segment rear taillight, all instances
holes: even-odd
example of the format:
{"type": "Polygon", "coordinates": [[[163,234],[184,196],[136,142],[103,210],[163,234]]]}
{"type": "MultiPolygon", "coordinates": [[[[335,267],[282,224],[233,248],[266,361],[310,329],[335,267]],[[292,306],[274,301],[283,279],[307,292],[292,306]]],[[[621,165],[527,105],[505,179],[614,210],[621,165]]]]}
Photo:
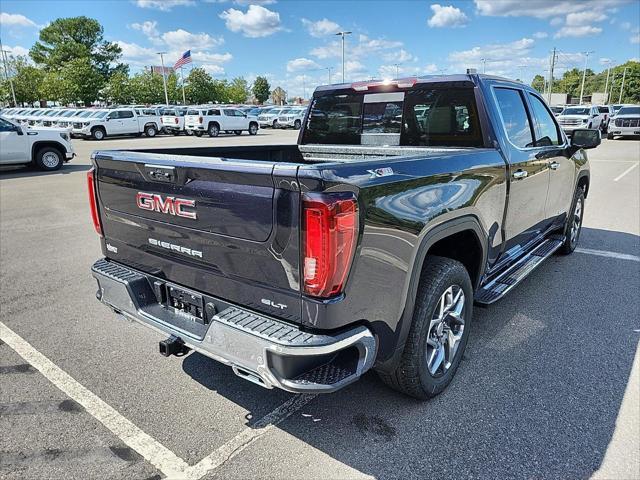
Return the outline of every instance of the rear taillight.
{"type": "Polygon", "coordinates": [[[203,117],[199,117],[198,122],[198,123],[202,124],[203,122],[203,117]]]}
{"type": "Polygon", "coordinates": [[[351,264],[358,234],[358,213],[357,202],[353,194],[308,194],[303,197],[303,259],[304,293],[311,296],[327,298],[341,293],[343,289],[351,264]]]}
{"type": "Polygon", "coordinates": [[[97,199],[96,195],[95,182],[94,170],[92,167],[87,173],[87,183],[89,199],[91,215],[94,227],[97,233],[101,236],[103,236],[102,228],[99,214],[97,204],[97,199]]]}
{"type": "Polygon", "coordinates": [[[177,124],[179,123],[179,121],[177,117],[175,118],[174,119],[174,123],[177,124]]]}

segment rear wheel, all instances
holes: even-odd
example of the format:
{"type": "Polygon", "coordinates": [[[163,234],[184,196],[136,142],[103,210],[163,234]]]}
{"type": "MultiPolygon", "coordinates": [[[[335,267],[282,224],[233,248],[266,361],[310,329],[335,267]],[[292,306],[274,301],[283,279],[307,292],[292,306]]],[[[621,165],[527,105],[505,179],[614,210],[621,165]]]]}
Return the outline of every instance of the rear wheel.
{"type": "Polygon", "coordinates": [[[607,139],[611,140],[614,139],[614,135],[612,133],[608,133],[607,135],[607,139]]]}
{"type": "Polygon", "coordinates": [[[240,135],[242,134],[242,130],[235,130],[232,132],[236,135],[240,135]]]}
{"type": "Polygon", "coordinates": [[[44,147],[38,151],[36,155],[36,164],[40,170],[49,171],[57,170],[61,168],[63,163],[63,157],[61,151],[54,147],[44,147]]]}
{"type": "Polygon", "coordinates": [[[299,130],[301,127],[301,121],[299,120],[295,120],[294,124],[294,128],[297,130],[299,130]]]}
{"type": "Polygon", "coordinates": [[[188,136],[193,136],[194,132],[191,130],[185,130],[185,134],[188,136]]]}
{"type": "Polygon", "coordinates": [[[194,131],[193,134],[194,135],[197,137],[202,137],[203,133],[203,132],[198,131],[194,131]]]}
{"type": "Polygon", "coordinates": [[[585,197],[583,188],[578,188],[575,195],[572,209],[569,215],[565,226],[564,239],[563,243],[559,250],[560,253],[566,255],[572,253],[577,246],[579,239],[584,215],[585,197]]]}
{"type": "Polygon", "coordinates": [[[272,128],[275,128],[273,129],[277,128],[277,124],[278,124],[277,120],[274,120],[272,124],[272,128]]]}
{"type": "Polygon", "coordinates": [[[249,134],[252,135],[256,135],[258,131],[258,124],[253,122],[249,124],[249,134]]]}
{"type": "Polygon", "coordinates": [[[394,389],[419,399],[426,399],[436,396],[446,388],[453,378],[461,360],[467,343],[471,324],[473,304],[473,290],[468,272],[460,262],[447,258],[428,255],[425,260],[425,267],[421,276],[411,328],[400,361],[393,372],[378,372],[382,380],[394,389]]]}
{"type": "Polygon", "coordinates": [[[144,130],[146,136],[151,138],[156,136],[157,130],[155,126],[153,125],[147,125],[144,130]]]}
{"type": "Polygon", "coordinates": [[[211,137],[216,137],[219,135],[220,129],[219,131],[219,126],[216,124],[210,124],[208,130],[208,135],[211,137]]]}

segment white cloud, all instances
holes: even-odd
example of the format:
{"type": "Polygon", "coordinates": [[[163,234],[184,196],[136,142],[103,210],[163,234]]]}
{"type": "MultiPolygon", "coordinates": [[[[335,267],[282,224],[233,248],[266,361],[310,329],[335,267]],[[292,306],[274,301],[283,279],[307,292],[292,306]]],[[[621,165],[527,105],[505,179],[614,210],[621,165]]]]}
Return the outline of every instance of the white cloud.
{"type": "Polygon", "coordinates": [[[134,23],[129,25],[129,27],[135,30],[142,32],[152,43],[157,44],[161,43],[162,39],[160,38],[160,34],[157,28],[157,21],[146,21],[141,23],[134,23]]]}
{"type": "Polygon", "coordinates": [[[625,30],[629,30],[631,27],[631,23],[629,22],[624,22],[620,24],[621,28],[625,30]]]}
{"type": "Polygon", "coordinates": [[[430,7],[433,13],[433,15],[427,22],[429,26],[433,28],[452,27],[460,27],[465,26],[468,21],[468,18],[464,12],[458,8],[450,5],[448,6],[444,6],[437,4],[432,4],[430,7]]]}
{"type": "Polygon", "coordinates": [[[0,25],[7,27],[39,27],[35,22],[23,15],[19,14],[13,14],[2,12],[0,14],[0,25]]]}
{"type": "Polygon", "coordinates": [[[224,75],[226,70],[222,67],[218,65],[210,64],[206,64],[201,66],[205,71],[213,76],[224,75]]]}
{"type": "Polygon", "coordinates": [[[528,0],[524,2],[520,0],[474,0],[478,13],[485,16],[527,16],[542,19],[560,16],[564,16],[571,13],[589,11],[603,11],[611,9],[616,6],[624,4],[627,0],[584,0],[580,1],[572,0],[528,0]]]}
{"type": "Polygon", "coordinates": [[[212,53],[196,51],[191,53],[194,61],[202,63],[211,63],[215,64],[226,63],[232,60],[233,58],[232,54],[228,53],[221,54],[217,53],[212,53]]]}
{"type": "Polygon", "coordinates": [[[640,44],[640,34],[636,34],[632,36],[631,35],[630,39],[629,39],[632,44],[640,44]]]}
{"type": "Polygon", "coordinates": [[[154,9],[162,11],[171,11],[174,7],[179,6],[190,6],[195,5],[195,0],[135,0],[136,5],[141,8],[145,8],[154,9]]]}
{"type": "Polygon", "coordinates": [[[581,26],[565,26],[560,29],[554,36],[554,38],[558,38],[575,37],[575,38],[589,36],[598,34],[602,32],[602,28],[586,25],[581,26]]]}
{"type": "Polygon", "coordinates": [[[319,64],[314,61],[310,59],[304,58],[297,58],[287,62],[286,68],[288,72],[293,72],[306,70],[317,69],[321,68],[319,64]]]}
{"type": "Polygon", "coordinates": [[[275,4],[277,0],[233,0],[233,3],[241,6],[245,6],[253,4],[254,5],[266,5],[275,4]]]}
{"type": "Polygon", "coordinates": [[[426,65],[423,69],[424,72],[428,74],[432,74],[437,72],[439,70],[437,65],[433,63],[426,65]]]}
{"type": "Polygon", "coordinates": [[[155,49],[143,47],[135,43],[131,43],[122,41],[115,42],[119,45],[122,51],[122,59],[124,62],[134,66],[153,65],[159,64],[160,59],[155,49]]]}
{"type": "Polygon", "coordinates": [[[213,37],[205,33],[192,33],[182,29],[178,29],[178,30],[166,32],[161,35],[162,39],[167,46],[171,48],[175,48],[179,50],[197,49],[205,49],[218,46],[224,43],[224,39],[221,37],[213,37]]]}
{"type": "Polygon", "coordinates": [[[270,10],[259,5],[250,5],[246,13],[236,9],[231,8],[221,13],[220,16],[225,22],[228,29],[236,33],[241,32],[244,36],[254,38],[265,37],[282,30],[279,13],[270,10]]]}
{"type": "Polygon", "coordinates": [[[416,57],[405,50],[401,48],[399,51],[395,51],[383,54],[382,57],[385,61],[391,62],[402,63],[411,62],[417,60],[416,57]]]}
{"type": "MultiPolygon", "coordinates": [[[[365,35],[360,34],[355,40],[348,36],[346,38],[347,49],[349,57],[359,59],[383,53],[391,49],[398,49],[402,47],[403,43],[399,41],[394,41],[382,38],[372,39],[365,35]]],[[[342,50],[341,44],[341,40],[334,40],[322,46],[310,50],[310,54],[320,59],[335,58],[340,58],[342,50]]]]}
{"type": "Polygon", "coordinates": [[[468,50],[451,52],[448,59],[453,62],[474,65],[482,59],[493,60],[502,60],[529,53],[534,44],[534,39],[524,38],[507,44],[492,44],[480,47],[478,46],[468,50]]]}
{"type": "Polygon", "coordinates": [[[314,22],[303,17],[302,21],[303,25],[307,28],[309,34],[314,37],[320,38],[335,34],[341,30],[340,25],[326,18],[314,22]]]}
{"type": "MultiPolygon", "coordinates": [[[[366,65],[357,60],[351,60],[345,62],[345,74],[349,76],[354,76],[358,77],[358,76],[362,77],[367,71],[366,65]]],[[[341,66],[339,71],[341,73],[341,66]]]]}
{"type": "Polygon", "coordinates": [[[612,63],[612,59],[604,57],[602,58],[600,58],[599,61],[600,65],[607,65],[611,63],[612,63]]]}
{"type": "Polygon", "coordinates": [[[535,32],[532,36],[537,39],[543,39],[548,37],[548,33],[547,32],[539,31],[540,32],[535,32]]]}
{"type": "Polygon", "coordinates": [[[3,45],[4,50],[6,50],[8,56],[13,57],[21,56],[26,57],[29,59],[29,51],[28,49],[21,46],[16,46],[10,47],[12,46],[3,45]]]}
{"type": "Polygon", "coordinates": [[[553,26],[558,26],[563,24],[564,20],[562,17],[555,17],[550,20],[550,25],[553,26]]]}
{"type": "Polygon", "coordinates": [[[607,17],[606,15],[600,12],[594,11],[584,11],[586,12],[571,13],[566,16],[566,26],[582,26],[593,22],[604,21],[607,17]]]}

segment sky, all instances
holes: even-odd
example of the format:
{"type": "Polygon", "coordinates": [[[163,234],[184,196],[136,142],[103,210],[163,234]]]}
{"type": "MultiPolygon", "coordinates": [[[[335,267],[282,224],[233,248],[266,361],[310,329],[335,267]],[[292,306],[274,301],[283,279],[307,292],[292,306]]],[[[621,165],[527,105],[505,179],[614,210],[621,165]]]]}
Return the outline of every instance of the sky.
{"type": "Polygon", "coordinates": [[[336,31],[350,31],[345,44],[345,81],[433,74],[464,73],[468,67],[529,82],[537,72],[547,75],[552,48],[558,51],[555,77],[570,68],[587,66],[596,71],[640,57],[640,0],[476,0],[431,2],[427,1],[253,0],[117,0],[67,1],[3,0],[0,6],[0,34],[4,49],[23,56],[37,39],[39,30],[56,18],[84,15],[97,19],[103,26],[106,40],[119,43],[123,52],[122,62],[129,64],[132,73],[161,62],[157,52],[166,51],[165,65],[172,66],[183,52],[191,49],[194,67],[202,67],[216,78],[228,80],[241,75],[251,82],[257,75],[266,75],[272,87],[281,86],[291,95],[309,97],[316,85],[342,82],[341,43],[336,31]]]}

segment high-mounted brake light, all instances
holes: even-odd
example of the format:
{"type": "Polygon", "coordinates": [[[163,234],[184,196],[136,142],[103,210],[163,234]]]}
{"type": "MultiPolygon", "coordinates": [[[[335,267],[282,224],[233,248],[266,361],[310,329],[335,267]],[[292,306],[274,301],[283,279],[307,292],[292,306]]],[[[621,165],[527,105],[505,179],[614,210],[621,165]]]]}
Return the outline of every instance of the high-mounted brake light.
{"type": "Polygon", "coordinates": [[[415,77],[409,77],[411,78],[395,79],[393,80],[387,79],[380,81],[380,80],[361,82],[356,82],[351,84],[351,88],[356,91],[367,91],[371,88],[385,86],[394,85],[399,88],[411,88],[417,83],[418,79],[415,77]]]}
{"type": "Polygon", "coordinates": [[[101,223],[97,205],[97,200],[95,187],[95,183],[94,168],[91,168],[87,173],[87,181],[90,209],[92,219],[94,227],[97,233],[102,237],[103,235],[101,223]]]}
{"type": "Polygon", "coordinates": [[[203,117],[199,117],[198,121],[201,125],[203,122],[203,117]]]}
{"type": "Polygon", "coordinates": [[[312,296],[325,298],[337,295],[342,292],[352,261],[358,234],[358,213],[357,202],[352,194],[308,194],[303,197],[303,261],[304,293],[312,296]]]}

